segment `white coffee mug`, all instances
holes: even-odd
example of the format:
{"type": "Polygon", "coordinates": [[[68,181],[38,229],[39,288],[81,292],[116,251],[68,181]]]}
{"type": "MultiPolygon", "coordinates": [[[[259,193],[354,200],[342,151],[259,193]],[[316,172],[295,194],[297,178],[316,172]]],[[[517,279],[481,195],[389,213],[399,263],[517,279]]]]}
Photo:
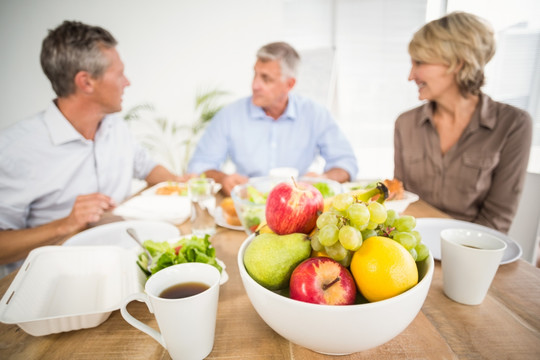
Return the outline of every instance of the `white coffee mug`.
{"type": "Polygon", "coordinates": [[[451,299],[462,304],[477,305],[482,303],[487,293],[498,268],[507,245],[504,241],[492,235],[479,231],[463,229],[446,229],[441,232],[441,263],[443,274],[443,291],[451,299]]]}
{"type": "Polygon", "coordinates": [[[149,278],[145,285],[145,293],[136,293],[129,296],[124,300],[121,309],[122,316],[128,323],[152,337],[167,349],[172,359],[203,359],[212,351],[214,339],[220,282],[220,272],[213,266],[201,263],[183,263],[166,268],[158,272],[149,278]],[[161,293],[172,286],[185,283],[204,283],[208,288],[200,293],[188,297],[173,299],[160,298],[161,293]],[[131,316],[126,307],[133,300],[145,302],[148,308],[155,316],[161,333],[131,316]]]}

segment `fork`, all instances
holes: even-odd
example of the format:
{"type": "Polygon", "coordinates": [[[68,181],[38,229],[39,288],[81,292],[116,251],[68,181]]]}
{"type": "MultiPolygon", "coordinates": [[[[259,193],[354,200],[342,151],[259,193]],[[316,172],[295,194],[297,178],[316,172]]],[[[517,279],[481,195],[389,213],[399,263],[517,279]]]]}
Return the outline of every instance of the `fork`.
{"type": "Polygon", "coordinates": [[[147,268],[150,273],[152,272],[151,270],[153,262],[152,256],[151,255],[149,251],[144,247],[142,242],[138,236],[134,228],[127,228],[126,230],[129,235],[142,247],[146,254],[148,258],[147,268]]]}

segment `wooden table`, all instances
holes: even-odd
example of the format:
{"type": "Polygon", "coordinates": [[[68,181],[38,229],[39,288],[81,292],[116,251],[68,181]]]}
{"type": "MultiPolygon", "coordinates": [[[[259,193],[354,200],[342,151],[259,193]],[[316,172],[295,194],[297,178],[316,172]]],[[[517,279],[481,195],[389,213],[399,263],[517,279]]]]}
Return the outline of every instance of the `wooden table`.
{"type": "MultiPolygon", "coordinates": [[[[442,277],[440,265],[437,261],[432,284],[421,311],[408,328],[391,341],[372,350],[335,358],[341,360],[358,359],[540,359],[540,270],[521,259],[500,267],[484,303],[478,306],[466,306],[451,301],[442,293],[442,277]]],[[[219,258],[225,262],[230,279],[221,289],[218,312],[214,348],[208,359],[323,359],[332,357],[318,354],[289,342],[269,328],[254,310],[243,288],[236,263],[237,252],[246,235],[241,232],[220,228],[212,240],[219,258]]],[[[121,316],[119,311],[114,311],[108,320],[94,328],[36,337],[27,334],[16,325],[0,324],[0,359],[171,359],[166,350],[150,337],[130,326],[121,316]]],[[[417,217],[447,217],[424,202],[420,201],[411,205],[406,212],[417,217]]],[[[157,329],[157,324],[143,303],[132,302],[128,308],[133,315],[157,329]]],[[[0,280],[0,294],[4,294],[13,279],[13,274],[0,280]]],[[[179,226],[184,233],[189,233],[189,223],[179,226]]]]}

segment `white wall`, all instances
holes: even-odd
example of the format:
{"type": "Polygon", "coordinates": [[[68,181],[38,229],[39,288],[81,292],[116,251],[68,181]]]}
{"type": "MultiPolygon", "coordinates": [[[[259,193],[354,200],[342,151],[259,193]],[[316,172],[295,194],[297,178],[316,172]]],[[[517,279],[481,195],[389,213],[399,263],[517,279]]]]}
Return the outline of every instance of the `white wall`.
{"type": "Polygon", "coordinates": [[[126,91],[124,97],[124,110],[143,102],[152,102],[158,111],[168,117],[179,117],[189,123],[193,116],[194,98],[198,89],[218,87],[231,92],[234,98],[249,94],[256,49],[263,44],[280,38],[282,2],[265,0],[156,0],[152,1],[140,0],[45,0],[0,0],[0,46],[1,52],[0,81],[0,129],[43,109],[55,96],[39,64],[39,54],[42,41],[48,30],[54,28],[64,20],[76,20],[101,26],[109,30],[119,42],[118,49],[126,67],[126,73],[132,84],[126,91]]]}
{"type": "MultiPolygon", "coordinates": [[[[337,47],[335,59],[337,71],[326,74],[334,80],[333,86],[336,93],[333,103],[327,103],[354,146],[358,158],[361,178],[388,177],[393,176],[393,122],[399,113],[418,104],[416,87],[407,81],[409,62],[406,46],[414,31],[423,24],[426,10],[434,0],[121,0],[0,0],[0,129],[43,109],[55,96],[39,65],[41,42],[48,31],[67,19],[99,25],[111,31],[119,43],[118,48],[126,66],[126,73],[132,84],[124,94],[124,111],[142,103],[152,103],[158,115],[187,125],[194,120],[194,97],[199,90],[217,87],[230,92],[229,101],[249,94],[255,53],[260,46],[270,41],[285,40],[301,51],[337,47]]],[[[489,3],[516,7],[527,14],[539,12],[538,0],[516,0],[516,5],[497,0],[489,3]]],[[[540,171],[540,146],[535,143],[529,170],[540,171]]],[[[513,23],[509,12],[498,11],[509,15],[493,19],[494,25],[501,26],[513,23]]],[[[490,88],[494,83],[489,78],[486,92],[501,101],[490,88]]],[[[309,80],[324,81],[317,70],[309,80]]],[[[486,0],[481,0],[482,9],[491,9],[486,0]]],[[[507,71],[494,71],[507,80],[507,71]]],[[[535,134],[540,135],[540,124],[537,118],[535,134]]],[[[301,76],[297,87],[302,90],[303,81],[301,76]]]]}

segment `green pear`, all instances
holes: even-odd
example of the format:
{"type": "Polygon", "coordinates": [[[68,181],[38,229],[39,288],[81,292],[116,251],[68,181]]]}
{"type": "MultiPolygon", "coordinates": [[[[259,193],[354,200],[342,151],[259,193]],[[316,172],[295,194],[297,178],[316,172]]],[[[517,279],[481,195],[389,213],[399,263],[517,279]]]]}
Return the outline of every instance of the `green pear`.
{"type": "Polygon", "coordinates": [[[247,247],[244,256],[244,264],[251,277],[261,285],[270,290],[278,290],[288,287],[291,275],[295,267],[301,262],[309,257],[311,253],[311,242],[309,238],[306,234],[296,233],[285,235],[279,235],[271,233],[264,233],[256,236],[247,247]]]}

